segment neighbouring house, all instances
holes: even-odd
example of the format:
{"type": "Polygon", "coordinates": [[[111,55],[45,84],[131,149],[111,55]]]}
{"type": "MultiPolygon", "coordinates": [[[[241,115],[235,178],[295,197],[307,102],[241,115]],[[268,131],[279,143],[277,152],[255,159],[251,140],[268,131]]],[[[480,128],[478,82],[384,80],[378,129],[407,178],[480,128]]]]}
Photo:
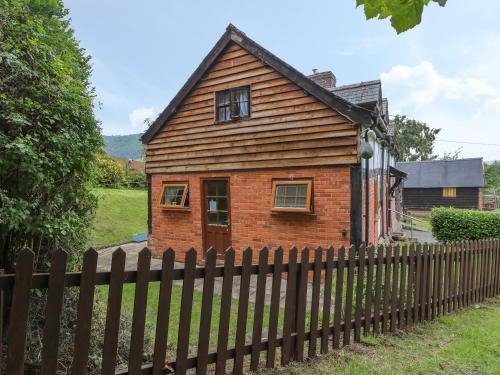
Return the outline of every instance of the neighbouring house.
{"type": "Polygon", "coordinates": [[[421,211],[429,211],[434,207],[441,206],[481,210],[483,206],[483,193],[484,181],[483,158],[470,158],[454,160],[441,160],[406,162],[397,162],[397,168],[409,175],[403,183],[403,204],[406,210],[421,211]]]}
{"type": "Polygon", "coordinates": [[[212,246],[221,254],[231,245],[236,251],[237,261],[247,246],[257,249],[282,245],[286,250],[292,246],[324,247],[372,242],[387,234],[395,224],[388,210],[395,207],[394,190],[401,177],[397,175],[393,130],[389,125],[387,100],[382,97],[381,81],[373,81],[338,87],[333,72],[317,72],[307,77],[256,43],[235,27],[230,24],[226,31],[178,93],[141,138],[146,147],[146,170],[149,186],[149,245],[157,255],[169,247],[176,250],[179,261],[183,259],[182,252],[192,247],[199,249],[200,262],[208,248],[212,246]],[[362,159],[362,147],[370,157],[370,144],[373,157],[362,159]]]}

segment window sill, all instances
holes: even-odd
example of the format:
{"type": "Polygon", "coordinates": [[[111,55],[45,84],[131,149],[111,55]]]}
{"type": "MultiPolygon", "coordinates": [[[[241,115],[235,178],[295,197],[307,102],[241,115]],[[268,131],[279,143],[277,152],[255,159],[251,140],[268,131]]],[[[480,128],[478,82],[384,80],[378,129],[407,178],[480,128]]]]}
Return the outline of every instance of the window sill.
{"type": "Polygon", "coordinates": [[[214,124],[223,124],[239,122],[246,120],[252,119],[251,118],[251,116],[247,116],[243,117],[233,118],[226,120],[216,120],[215,119],[214,124]]]}
{"type": "Polygon", "coordinates": [[[161,209],[167,211],[173,211],[186,212],[190,212],[191,210],[191,208],[187,207],[164,207],[160,206],[161,209]]]}
{"type": "Polygon", "coordinates": [[[286,210],[287,209],[281,210],[272,209],[271,211],[271,215],[275,216],[279,216],[287,214],[292,214],[296,215],[296,214],[300,215],[309,216],[313,216],[313,217],[317,216],[315,212],[310,211],[286,210]]]}

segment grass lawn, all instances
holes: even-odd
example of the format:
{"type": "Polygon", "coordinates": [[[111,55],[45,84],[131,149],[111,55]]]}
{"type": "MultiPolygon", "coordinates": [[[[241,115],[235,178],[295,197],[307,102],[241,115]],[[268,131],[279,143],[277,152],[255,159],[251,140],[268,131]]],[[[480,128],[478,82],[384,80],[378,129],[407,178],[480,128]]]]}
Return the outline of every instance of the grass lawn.
{"type": "Polygon", "coordinates": [[[415,226],[416,226],[429,232],[432,232],[432,226],[430,222],[430,216],[429,215],[425,216],[420,216],[416,218],[422,221],[414,221],[415,226]]]}
{"type": "MultiPolygon", "coordinates": [[[[174,284],[172,291],[170,318],[168,337],[168,346],[170,349],[170,354],[175,356],[175,351],[178,335],[178,329],[180,321],[180,306],[181,302],[182,286],[174,284]]],[[[147,312],[146,319],[146,334],[149,338],[152,345],[154,338],[156,326],[159,290],[160,284],[158,282],[149,283],[147,312]]],[[[196,349],[198,341],[198,335],[200,324],[202,293],[195,290],[193,296],[193,306],[191,323],[190,340],[191,346],[190,351],[192,355],[196,355],[196,349]]],[[[217,343],[218,334],[220,303],[222,297],[218,294],[214,294],[210,338],[210,350],[215,351],[217,343]]],[[[124,287],[122,301],[122,314],[132,319],[135,289],[135,284],[126,284],[124,287]]],[[[231,304],[230,325],[229,340],[228,347],[235,347],[236,328],[238,307],[238,300],[233,299],[231,304]]],[[[254,313],[254,304],[249,303],[247,322],[247,334],[252,332],[254,313]]],[[[265,305],[264,312],[264,327],[268,327],[269,317],[269,307],[265,305]]],[[[103,299],[107,299],[107,287],[101,287],[103,299]]],[[[283,311],[280,311],[279,322],[279,326],[282,327],[283,319],[283,311]]],[[[146,354],[152,353],[152,347],[145,347],[146,354]]]]}
{"type": "Polygon", "coordinates": [[[91,246],[102,246],[114,244],[131,240],[133,234],[143,233],[147,231],[147,190],[121,189],[107,189],[101,188],[96,190],[99,198],[99,202],[93,229],[91,236],[91,246]]]}
{"type": "Polygon", "coordinates": [[[365,337],[363,343],[351,345],[334,354],[326,355],[310,361],[299,364],[295,363],[285,368],[263,372],[267,374],[301,374],[305,373],[324,374],[467,374],[500,374],[500,297],[485,303],[476,308],[471,308],[437,320],[420,324],[399,335],[372,337],[365,337]]]}

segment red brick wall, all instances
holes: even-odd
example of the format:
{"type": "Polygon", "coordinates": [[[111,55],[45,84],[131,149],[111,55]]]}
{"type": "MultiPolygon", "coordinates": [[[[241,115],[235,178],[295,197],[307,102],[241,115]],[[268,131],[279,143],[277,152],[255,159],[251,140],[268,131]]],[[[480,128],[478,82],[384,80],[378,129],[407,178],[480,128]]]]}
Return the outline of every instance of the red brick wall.
{"type": "MultiPolygon", "coordinates": [[[[378,242],[378,220],[380,219],[378,215],[378,205],[377,198],[379,198],[380,181],[380,177],[376,176],[372,176],[369,180],[369,222],[368,239],[368,243],[377,244],[378,242]]],[[[362,210],[363,214],[362,221],[362,237],[364,240],[365,232],[365,216],[366,212],[365,207],[365,193],[363,188],[362,210]]],[[[384,226],[387,228],[387,219],[385,216],[384,226]]],[[[384,194],[384,206],[387,200],[384,194]]],[[[382,209],[382,215],[386,214],[384,209],[382,209]]]]}
{"type": "MultiPolygon", "coordinates": [[[[193,246],[198,252],[200,261],[202,257],[202,231],[200,190],[202,177],[229,177],[230,185],[232,245],[237,254],[236,261],[240,263],[242,250],[250,245],[255,251],[266,245],[271,248],[281,245],[286,250],[295,245],[300,249],[306,245],[312,249],[319,245],[325,248],[333,244],[337,248],[340,244],[349,245],[350,235],[350,170],[348,166],[307,168],[300,169],[294,168],[253,171],[241,171],[161,175],[153,175],[151,180],[152,186],[152,232],[149,238],[149,245],[156,255],[160,255],[166,248],[171,247],[176,251],[176,260],[183,260],[185,251],[193,246]],[[270,213],[272,181],[273,178],[306,178],[313,178],[313,214],[285,213],[270,213]],[[181,212],[159,208],[158,203],[163,181],[188,181],[190,194],[190,210],[181,212]],[[342,230],[346,230],[346,236],[342,237],[342,230]]],[[[254,261],[258,258],[254,252],[254,261]]]]}

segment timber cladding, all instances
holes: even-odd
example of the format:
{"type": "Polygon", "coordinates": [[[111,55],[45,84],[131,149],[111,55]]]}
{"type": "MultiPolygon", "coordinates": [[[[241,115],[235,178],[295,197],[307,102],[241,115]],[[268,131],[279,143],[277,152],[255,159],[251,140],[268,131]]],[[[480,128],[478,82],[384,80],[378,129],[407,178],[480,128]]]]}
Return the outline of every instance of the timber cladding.
{"type": "Polygon", "coordinates": [[[434,207],[442,206],[447,207],[452,207],[468,209],[481,209],[481,188],[473,187],[460,187],[456,188],[456,197],[443,197],[443,188],[407,188],[405,187],[403,191],[403,200],[405,208],[412,210],[430,210],[434,207]]]}
{"type": "Polygon", "coordinates": [[[146,170],[148,174],[253,169],[299,166],[316,166],[358,163],[358,149],[359,127],[314,97],[232,41],[211,67],[198,82],[164,126],[147,145],[146,158],[146,170]],[[244,119],[217,123],[215,116],[215,92],[244,86],[250,86],[251,117],[244,119]]]}
{"type": "MultiPolygon", "coordinates": [[[[152,231],[149,237],[148,245],[156,255],[160,255],[166,248],[176,248],[175,258],[181,262],[184,258],[184,252],[192,247],[203,250],[199,252],[199,262],[203,259],[206,249],[203,245],[203,212],[202,183],[208,179],[228,179],[230,194],[230,225],[232,234],[231,245],[236,250],[236,260],[241,262],[242,250],[248,246],[259,248],[265,246],[273,248],[279,244],[288,249],[293,246],[299,247],[308,246],[312,249],[319,245],[326,247],[340,243],[348,246],[350,239],[350,216],[351,206],[350,183],[351,174],[349,166],[340,166],[331,167],[286,168],[251,171],[209,172],[157,175],[152,175],[152,231]],[[313,208],[311,213],[271,212],[271,202],[273,179],[291,179],[299,180],[311,179],[313,192],[312,199],[313,208]],[[159,203],[162,185],[165,181],[182,181],[189,183],[189,209],[181,210],[166,210],[159,207],[159,203]]],[[[285,251],[285,259],[288,259],[288,251],[285,251]]]]}

